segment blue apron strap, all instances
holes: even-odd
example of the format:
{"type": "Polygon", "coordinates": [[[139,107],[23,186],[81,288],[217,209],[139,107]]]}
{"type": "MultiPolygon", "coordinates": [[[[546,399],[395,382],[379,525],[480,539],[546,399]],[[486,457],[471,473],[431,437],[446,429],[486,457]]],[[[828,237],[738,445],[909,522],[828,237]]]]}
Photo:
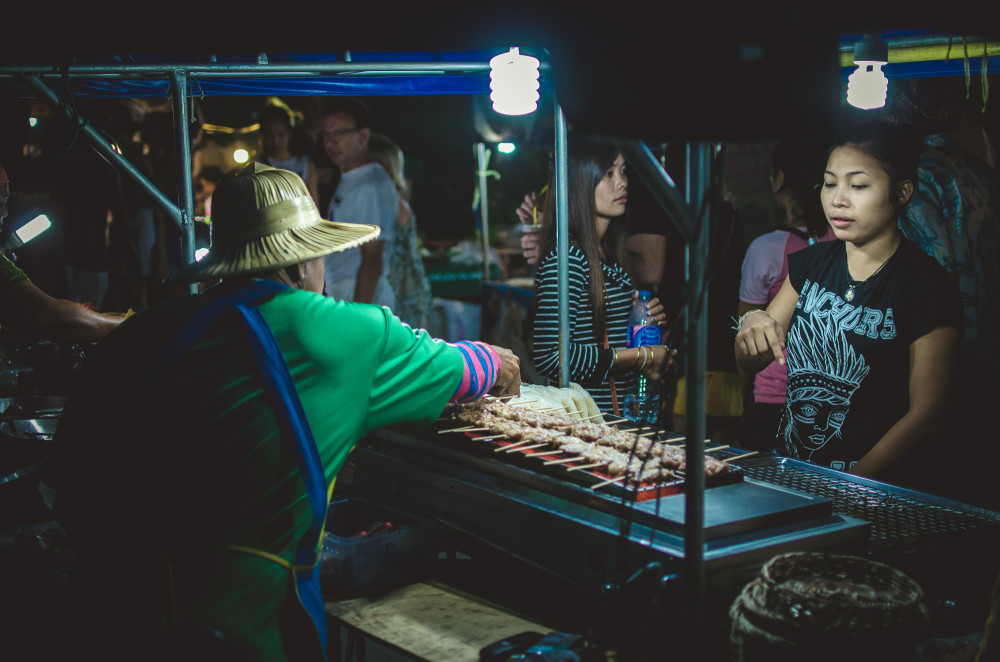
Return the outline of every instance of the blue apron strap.
{"type": "Polygon", "coordinates": [[[292,440],[298,466],[306,488],[313,515],[309,530],[300,540],[297,548],[295,565],[305,568],[295,573],[299,599],[315,624],[325,656],[327,644],[326,613],[319,580],[320,565],[318,561],[319,547],[328,509],[328,490],[320,456],[286,362],[274,336],[259,310],[250,303],[239,303],[236,307],[243,317],[248,338],[271,395],[278,405],[276,409],[286,434],[292,440]]]}
{"type": "Polygon", "coordinates": [[[288,286],[269,280],[257,280],[246,287],[221,297],[199,311],[189,320],[180,329],[166,344],[158,356],[153,359],[146,371],[146,385],[152,385],[158,383],[183,355],[219,318],[226,311],[235,305],[256,300],[289,288],[288,286]]]}
{"type": "Polygon", "coordinates": [[[241,314],[251,347],[276,407],[276,412],[288,438],[293,441],[293,449],[311,506],[312,520],[309,529],[299,542],[296,553],[295,565],[307,568],[295,573],[299,599],[315,624],[325,659],[327,643],[326,615],[319,580],[320,566],[318,562],[319,546],[328,508],[328,490],[318,450],[284,357],[271,331],[256,305],[264,297],[288,289],[286,285],[266,280],[259,280],[246,287],[221,297],[196,313],[167,344],[146,370],[147,386],[157,383],[189,348],[228,310],[235,307],[241,314]]]}

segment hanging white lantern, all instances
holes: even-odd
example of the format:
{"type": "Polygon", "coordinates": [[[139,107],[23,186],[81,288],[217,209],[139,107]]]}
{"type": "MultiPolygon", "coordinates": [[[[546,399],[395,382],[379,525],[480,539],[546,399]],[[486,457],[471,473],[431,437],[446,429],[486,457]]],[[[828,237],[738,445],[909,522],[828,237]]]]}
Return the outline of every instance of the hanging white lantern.
{"type": "Polygon", "coordinates": [[[882,70],[888,59],[888,45],[879,38],[866,34],[863,39],[855,44],[854,61],[858,66],[857,70],[848,77],[847,102],[858,109],[869,110],[884,107],[886,102],[888,86],[888,80],[882,70]]]}
{"type": "Polygon", "coordinates": [[[491,80],[490,87],[492,91],[490,97],[494,111],[506,115],[524,115],[536,110],[539,97],[539,60],[533,57],[519,54],[519,47],[513,47],[509,51],[493,57],[490,61],[491,72],[490,76],[491,80]]]}

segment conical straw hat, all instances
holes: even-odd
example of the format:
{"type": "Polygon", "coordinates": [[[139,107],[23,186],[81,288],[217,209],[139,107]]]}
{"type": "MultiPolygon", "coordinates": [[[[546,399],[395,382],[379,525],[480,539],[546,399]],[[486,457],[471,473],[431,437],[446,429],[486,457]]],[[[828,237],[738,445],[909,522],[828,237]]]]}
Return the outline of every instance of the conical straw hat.
{"type": "Polygon", "coordinates": [[[380,231],[379,226],[327,221],[321,218],[314,202],[301,178],[295,173],[258,163],[251,163],[234,178],[219,185],[212,196],[212,245],[207,255],[201,260],[178,269],[168,280],[190,282],[271,271],[358,246],[377,237],[380,231]]]}

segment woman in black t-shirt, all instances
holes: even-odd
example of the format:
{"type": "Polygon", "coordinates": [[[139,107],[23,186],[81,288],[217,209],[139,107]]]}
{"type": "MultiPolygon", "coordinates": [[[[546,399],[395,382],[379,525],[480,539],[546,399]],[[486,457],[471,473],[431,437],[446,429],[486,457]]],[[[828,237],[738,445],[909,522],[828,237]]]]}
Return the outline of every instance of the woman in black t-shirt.
{"type": "Polygon", "coordinates": [[[788,383],[785,408],[779,432],[779,447],[793,457],[883,480],[914,448],[942,429],[962,321],[957,283],[935,261],[902,236],[896,221],[914,192],[919,143],[887,123],[872,122],[850,128],[831,149],[825,171],[821,199],[826,217],[840,241],[821,243],[789,256],[789,277],[765,311],[751,311],[740,319],[735,345],[737,360],[743,369],[754,374],[775,360],[784,363],[783,350],[787,346],[788,383]]]}

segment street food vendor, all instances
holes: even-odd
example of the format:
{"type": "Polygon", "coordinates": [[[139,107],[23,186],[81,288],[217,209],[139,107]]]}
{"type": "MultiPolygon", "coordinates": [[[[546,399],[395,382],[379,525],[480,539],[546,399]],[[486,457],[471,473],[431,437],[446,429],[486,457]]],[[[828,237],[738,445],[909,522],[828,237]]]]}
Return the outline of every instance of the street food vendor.
{"type": "Polygon", "coordinates": [[[508,350],[477,342],[448,343],[411,328],[382,306],[339,301],[322,295],[324,256],[376,238],[377,226],[323,221],[301,178],[291,172],[253,163],[234,178],[221,184],[213,197],[213,245],[208,256],[174,276],[183,281],[221,282],[201,294],[165,302],[134,315],[97,347],[66,404],[55,439],[56,453],[51,479],[55,492],[54,509],[80,559],[77,617],[86,623],[73,631],[72,646],[99,651],[104,659],[189,659],[192,654],[218,654],[211,659],[323,660],[326,628],[316,560],[335,477],[358,439],[371,429],[406,421],[424,424],[434,421],[449,402],[468,402],[488,393],[502,396],[520,392],[519,360],[508,350]]]}
{"type": "MultiPolygon", "coordinates": [[[[27,274],[15,265],[6,255],[0,254],[0,325],[27,336],[50,340],[73,342],[96,342],[121,323],[124,315],[115,313],[103,314],[71,301],[51,297],[31,282],[27,274]]],[[[0,230],[7,215],[11,183],[4,168],[0,164],[0,230]]]]}
{"type": "Polygon", "coordinates": [[[903,236],[896,222],[915,190],[919,144],[887,123],[875,122],[847,128],[828,155],[820,196],[826,217],[839,241],[822,242],[789,256],[787,279],[765,310],[750,310],[738,320],[734,351],[741,368],[755,374],[774,361],[787,366],[787,393],[777,446],[788,456],[864,476],[897,482],[906,462],[944,425],[962,323],[961,302],[956,281],[934,260],[903,236]]]}

